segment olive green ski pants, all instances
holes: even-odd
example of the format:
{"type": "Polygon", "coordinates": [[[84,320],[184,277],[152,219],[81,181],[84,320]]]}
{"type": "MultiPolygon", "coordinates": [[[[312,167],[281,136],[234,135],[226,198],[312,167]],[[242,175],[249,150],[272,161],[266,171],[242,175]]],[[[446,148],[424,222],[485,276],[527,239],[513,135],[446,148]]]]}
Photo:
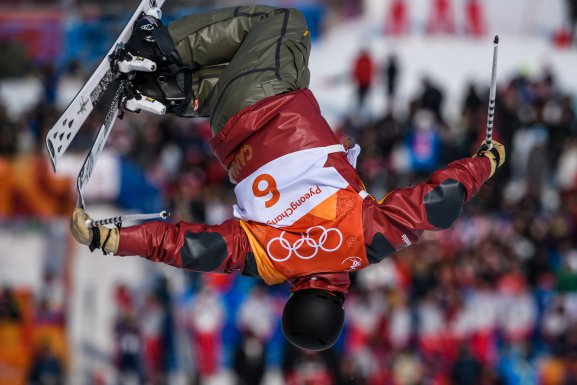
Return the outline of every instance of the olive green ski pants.
{"type": "Polygon", "coordinates": [[[212,12],[189,15],[170,23],[168,27],[171,36],[184,63],[197,69],[193,74],[192,88],[194,99],[188,109],[193,115],[209,116],[213,133],[216,134],[230,118],[243,109],[267,97],[308,87],[310,76],[308,65],[310,46],[310,36],[304,17],[298,10],[278,8],[267,6],[242,6],[220,9],[212,12]]]}

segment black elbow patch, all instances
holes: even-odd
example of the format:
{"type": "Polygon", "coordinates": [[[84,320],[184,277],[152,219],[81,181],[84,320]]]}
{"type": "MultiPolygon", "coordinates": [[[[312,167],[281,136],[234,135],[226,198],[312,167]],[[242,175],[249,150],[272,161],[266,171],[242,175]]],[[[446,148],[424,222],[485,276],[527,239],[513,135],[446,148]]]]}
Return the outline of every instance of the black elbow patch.
{"type": "Polygon", "coordinates": [[[367,258],[370,264],[377,263],[381,261],[386,257],[392,254],[396,251],[392,244],[380,233],[376,233],[373,237],[371,241],[370,245],[367,245],[366,252],[367,258]]]}
{"type": "Polygon", "coordinates": [[[424,200],[427,218],[428,222],[435,227],[442,229],[447,229],[457,218],[461,212],[463,202],[464,202],[466,191],[464,185],[458,181],[453,179],[447,179],[424,196],[424,200]]]}
{"type": "Polygon", "coordinates": [[[227,257],[227,249],[226,242],[220,234],[215,232],[200,232],[198,233],[188,232],[185,237],[184,245],[181,251],[182,264],[184,268],[204,272],[209,272],[218,268],[227,257]]]}

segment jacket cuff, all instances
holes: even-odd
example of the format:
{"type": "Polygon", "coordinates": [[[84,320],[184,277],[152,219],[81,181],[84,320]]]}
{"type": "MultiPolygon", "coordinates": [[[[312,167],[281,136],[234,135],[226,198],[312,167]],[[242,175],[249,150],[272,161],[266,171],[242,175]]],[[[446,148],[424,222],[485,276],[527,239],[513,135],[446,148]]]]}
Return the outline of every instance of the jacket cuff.
{"type": "Polygon", "coordinates": [[[489,158],[485,157],[479,157],[477,158],[472,158],[474,159],[478,159],[482,160],[482,168],[481,166],[483,180],[486,181],[491,177],[491,161],[489,158]]]}
{"type": "Polygon", "coordinates": [[[118,248],[115,255],[120,256],[147,256],[147,241],[141,225],[136,226],[132,226],[119,229],[119,241],[118,248]]]}

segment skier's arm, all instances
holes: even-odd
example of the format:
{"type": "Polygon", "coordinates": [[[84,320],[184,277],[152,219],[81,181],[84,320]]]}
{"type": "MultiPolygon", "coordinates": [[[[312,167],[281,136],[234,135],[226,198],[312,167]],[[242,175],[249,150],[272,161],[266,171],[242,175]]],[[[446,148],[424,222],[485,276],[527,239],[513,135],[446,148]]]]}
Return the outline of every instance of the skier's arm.
{"type": "Polygon", "coordinates": [[[478,157],[459,160],[434,173],[428,181],[409,188],[394,190],[378,202],[366,199],[363,206],[363,228],[367,258],[371,264],[378,263],[388,256],[418,241],[424,230],[440,230],[448,228],[455,220],[461,212],[462,205],[476,193],[485,180],[489,178],[491,170],[490,160],[484,157],[478,157]]]}
{"type": "Polygon", "coordinates": [[[256,275],[256,266],[250,250],[248,239],[237,220],[229,220],[219,225],[212,226],[182,222],[175,225],[162,222],[150,222],[140,225],[115,229],[109,229],[101,225],[96,232],[86,227],[87,214],[81,209],[76,209],[72,217],[71,226],[71,232],[79,243],[87,245],[93,244],[97,248],[101,248],[105,251],[120,256],[138,255],[155,262],[160,262],[176,267],[205,272],[231,273],[237,270],[250,275],[256,275]],[[94,243],[94,236],[97,232],[98,241],[94,243]]]}
{"type": "Polygon", "coordinates": [[[230,219],[219,225],[209,225],[181,222],[175,225],[159,222],[152,222],[137,226],[128,227],[120,229],[120,237],[118,250],[115,254],[120,256],[133,255],[139,255],[152,261],[165,263],[176,267],[205,272],[231,273],[236,270],[244,271],[246,257],[251,252],[247,236],[240,226],[238,220],[230,219]]]}
{"type": "Polygon", "coordinates": [[[386,196],[379,204],[381,212],[391,221],[402,228],[414,233],[426,230],[436,230],[448,228],[456,219],[460,213],[464,203],[474,196],[483,184],[490,176],[491,165],[489,160],[484,157],[462,159],[449,164],[446,168],[436,171],[427,182],[418,184],[414,187],[394,190],[386,196]]]}
{"type": "Polygon", "coordinates": [[[492,176],[498,167],[502,166],[505,160],[505,149],[499,142],[493,142],[493,150],[481,150],[471,158],[466,158],[453,162],[446,167],[433,173],[428,181],[409,188],[396,190],[387,195],[380,204],[382,212],[392,221],[403,228],[414,231],[446,229],[455,221],[462,209],[462,205],[474,196],[486,180],[492,176]]]}

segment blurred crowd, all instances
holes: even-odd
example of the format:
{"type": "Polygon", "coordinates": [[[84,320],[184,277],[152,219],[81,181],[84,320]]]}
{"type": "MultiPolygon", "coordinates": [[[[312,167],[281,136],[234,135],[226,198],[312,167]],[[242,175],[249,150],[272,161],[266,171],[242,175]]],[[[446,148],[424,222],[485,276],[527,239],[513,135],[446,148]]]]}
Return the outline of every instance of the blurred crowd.
{"type": "MultiPolygon", "coordinates": [[[[519,74],[498,87],[498,106],[495,118],[496,139],[506,145],[508,159],[504,167],[483,188],[475,199],[467,205],[461,218],[447,231],[427,234],[421,242],[370,270],[359,272],[348,301],[348,329],[344,351],[348,369],[357,375],[354,383],[446,384],[569,384],[574,382],[577,359],[574,337],[577,327],[575,285],[577,262],[577,131],[574,98],[563,91],[550,67],[532,75],[519,74]]],[[[357,167],[369,190],[378,196],[394,188],[405,187],[425,179],[431,172],[455,159],[472,155],[484,138],[487,110],[488,86],[466,85],[458,119],[449,119],[443,115],[444,91],[433,79],[423,78],[421,93],[412,98],[404,116],[395,115],[395,77],[390,58],[383,76],[392,87],[386,87],[388,108],[384,116],[373,119],[350,119],[340,128],[343,133],[355,137],[364,151],[357,167]]],[[[357,77],[359,108],[364,103],[363,95],[373,80],[357,77]]],[[[355,66],[366,65],[366,54],[360,54],[355,66]]]]}
{"type": "Polygon", "coordinates": [[[0,292],[0,384],[11,384],[64,385],[66,381],[66,369],[68,365],[68,347],[66,331],[67,320],[65,291],[61,279],[50,270],[46,270],[43,275],[37,291],[33,292],[30,288],[20,286],[15,289],[4,284],[0,292]]]}
{"type": "MultiPolygon", "coordinates": [[[[498,385],[568,385],[577,383],[577,135],[576,104],[572,94],[560,87],[553,70],[545,68],[540,74],[518,74],[498,86],[494,137],[506,146],[508,161],[465,208],[463,214],[448,231],[425,234],[420,242],[373,267],[352,274],[352,283],[346,303],[346,328],[337,346],[323,353],[297,351],[283,341],[278,322],[288,290],[285,284],[270,288],[251,278],[236,276],[201,275],[186,271],[187,290],[176,292],[162,276],[153,288],[119,284],[114,294],[113,349],[107,357],[119,384],[165,384],[176,371],[195,384],[203,384],[226,369],[238,384],[258,385],[273,368],[280,372],[286,385],[498,385]]],[[[392,189],[406,187],[426,179],[431,172],[456,159],[473,155],[484,137],[489,85],[464,84],[460,113],[455,117],[444,116],[444,88],[432,78],[423,78],[421,91],[407,103],[399,103],[396,88],[397,74],[403,70],[399,58],[389,57],[383,65],[376,65],[368,52],[363,52],[350,74],[358,92],[358,104],[335,130],[340,139],[357,141],[362,149],[357,168],[370,193],[379,198],[392,189]],[[382,67],[386,105],[376,114],[363,107],[375,80],[366,75],[382,67]]],[[[212,134],[207,121],[140,114],[128,114],[116,123],[106,149],[141,174],[176,220],[218,224],[232,215],[233,186],[206,143],[212,134]]],[[[13,120],[0,105],[0,158],[7,161],[26,156],[45,159],[43,137],[59,115],[54,105],[54,84],[45,76],[45,96],[38,107],[13,120]]],[[[62,384],[66,367],[47,343],[29,364],[28,384],[62,384]]],[[[0,322],[23,322],[21,304],[7,287],[0,295],[0,322]]],[[[104,112],[95,111],[71,148],[83,154],[89,147],[104,112]]],[[[46,314],[46,321],[66,325],[61,295],[57,289],[40,291],[59,298],[60,313],[41,312],[46,302],[40,297],[34,300],[37,314],[46,314]]],[[[107,383],[99,373],[93,373],[93,383],[107,383]]]]}

